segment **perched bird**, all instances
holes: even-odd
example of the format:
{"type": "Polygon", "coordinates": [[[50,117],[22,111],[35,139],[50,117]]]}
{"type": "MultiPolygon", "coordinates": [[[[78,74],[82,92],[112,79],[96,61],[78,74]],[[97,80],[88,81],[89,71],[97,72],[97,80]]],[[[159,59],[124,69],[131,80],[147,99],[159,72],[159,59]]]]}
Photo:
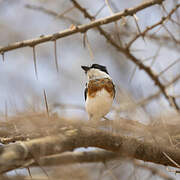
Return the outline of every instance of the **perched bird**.
{"type": "Polygon", "coordinates": [[[85,93],[84,91],[85,99],[85,104],[86,110],[88,113],[90,121],[91,120],[97,121],[101,119],[103,117],[110,111],[115,95],[115,87],[109,74],[105,66],[104,66],[97,64],[92,64],[90,67],[86,66],[81,66],[81,67],[85,72],[87,76],[88,80],[88,82],[86,84],[85,93]]]}

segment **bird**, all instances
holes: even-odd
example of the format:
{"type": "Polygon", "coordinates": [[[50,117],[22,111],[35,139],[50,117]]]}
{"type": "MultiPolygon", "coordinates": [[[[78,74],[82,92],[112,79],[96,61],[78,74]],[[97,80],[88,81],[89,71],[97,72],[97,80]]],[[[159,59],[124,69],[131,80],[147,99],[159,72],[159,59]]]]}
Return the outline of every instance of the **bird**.
{"type": "Polygon", "coordinates": [[[86,87],[84,92],[85,100],[85,108],[89,116],[89,119],[93,121],[94,122],[99,122],[111,109],[113,101],[115,97],[115,86],[107,70],[106,66],[105,66],[98,64],[93,64],[90,66],[82,66],[80,67],[84,70],[88,80],[86,84],[86,87]]]}

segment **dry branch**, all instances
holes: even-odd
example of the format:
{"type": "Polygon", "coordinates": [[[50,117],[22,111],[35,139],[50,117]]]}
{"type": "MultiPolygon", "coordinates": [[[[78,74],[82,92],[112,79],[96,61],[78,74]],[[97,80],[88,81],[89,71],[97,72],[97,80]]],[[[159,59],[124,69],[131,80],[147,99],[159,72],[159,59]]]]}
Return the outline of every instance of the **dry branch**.
{"type": "Polygon", "coordinates": [[[74,28],[61,31],[51,35],[43,35],[38,38],[29,40],[27,40],[20,42],[13,43],[6,46],[0,48],[0,53],[3,54],[8,51],[15,49],[26,47],[32,47],[45,42],[57,40],[57,39],[65,37],[79,32],[83,33],[92,28],[97,27],[101,25],[107,24],[118,20],[126,16],[131,16],[141,10],[154,5],[156,4],[160,4],[165,0],[151,0],[151,1],[143,3],[140,5],[133,8],[126,9],[122,12],[120,12],[108,17],[93,21],[91,23],[74,27],[74,28]]]}
{"type": "Polygon", "coordinates": [[[158,169],[154,167],[148,166],[144,164],[137,162],[139,161],[134,161],[134,165],[140,168],[150,171],[153,175],[157,175],[158,176],[165,180],[174,180],[174,178],[164,173],[158,169]]]}
{"type": "Polygon", "coordinates": [[[111,151],[99,150],[91,150],[93,151],[75,152],[66,152],[59,154],[57,154],[40,158],[37,163],[35,160],[31,159],[28,164],[28,161],[26,165],[31,166],[38,166],[38,163],[42,166],[51,166],[64,165],[76,163],[92,163],[101,162],[103,163],[107,161],[119,158],[121,157],[116,153],[110,152],[111,151]]]}
{"type": "Polygon", "coordinates": [[[16,167],[23,166],[25,161],[29,159],[35,159],[38,163],[38,159],[43,156],[55,154],[73,150],[80,147],[96,147],[100,148],[117,153],[122,157],[127,157],[134,158],[145,161],[165,165],[176,167],[176,165],[169,160],[164,154],[165,153],[172,159],[176,161],[176,163],[180,164],[180,150],[177,148],[166,146],[159,144],[158,145],[154,142],[150,142],[146,140],[139,140],[138,138],[128,137],[107,132],[95,129],[95,128],[82,127],[78,128],[60,129],[59,135],[53,136],[49,136],[42,138],[27,141],[3,146],[0,149],[0,173],[2,173],[12,169],[16,167]]]}
{"type": "MultiPolygon", "coordinates": [[[[180,109],[177,104],[175,100],[175,98],[171,97],[166,93],[166,89],[165,87],[161,82],[157,75],[152,71],[150,67],[146,66],[138,59],[129,51],[129,46],[127,46],[124,48],[120,46],[119,45],[111,36],[111,35],[101,28],[101,27],[97,27],[97,28],[101,35],[103,35],[111,45],[115,47],[116,49],[122,53],[135,64],[140,68],[138,69],[140,69],[144,70],[159,88],[164,95],[167,100],[168,100],[169,104],[173,107],[178,111],[180,110],[180,109]]],[[[70,0],[73,2],[74,6],[78,8],[84,15],[86,17],[92,21],[95,19],[94,17],[87,12],[85,8],[81,7],[81,5],[75,0],[70,0]]],[[[177,5],[176,8],[173,9],[167,17],[171,17],[172,13],[174,13],[177,8],[179,8],[179,5],[177,5]]],[[[160,22],[163,23],[164,21],[160,22]]]]}
{"type": "MultiPolygon", "coordinates": [[[[105,163],[108,161],[114,160],[114,159],[118,160],[120,157],[121,156],[116,153],[115,153],[103,150],[91,150],[93,151],[81,152],[65,152],[60,154],[48,156],[41,158],[38,161],[38,163],[32,159],[27,164],[26,162],[26,166],[38,166],[39,164],[42,166],[52,166],[63,165],[78,163],[95,163],[100,162],[105,163]]],[[[143,164],[135,160],[134,162],[133,160],[134,165],[138,167],[149,171],[154,175],[156,175],[166,180],[175,180],[172,177],[164,173],[158,169],[154,167],[143,164]]]]}
{"type": "MultiPolygon", "coordinates": [[[[140,105],[144,105],[148,103],[149,101],[150,103],[150,100],[157,98],[161,95],[161,91],[158,91],[158,92],[144,99],[139,101],[137,104],[140,105]]],[[[180,80],[180,74],[178,75],[170,82],[166,85],[165,86],[166,90],[167,89],[173,84],[180,80]]]]}
{"type": "Polygon", "coordinates": [[[157,43],[161,45],[167,46],[167,47],[172,49],[173,50],[177,51],[178,53],[180,50],[180,40],[177,40],[177,41],[175,44],[173,40],[172,42],[171,39],[169,36],[165,35],[159,35],[151,34],[147,34],[146,37],[157,43]]]}
{"type": "MultiPolygon", "coordinates": [[[[168,12],[168,15],[164,17],[162,17],[160,21],[159,21],[153,25],[149,27],[148,27],[142,32],[141,32],[134,37],[128,44],[127,46],[128,48],[140,37],[144,37],[148,31],[149,31],[160,25],[164,25],[162,24],[169,19],[171,19],[169,18],[173,15],[172,14],[176,12],[176,11],[180,6],[180,4],[177,4],[179,5],[175,5],[177,6],[171,10],[169,14],[168,12]]],[[[176,42],[177,44],[177,41],[176,42]]]]}
{"type": "Polygon", "coordinates": [[[62,19],[67,20],[72,23],[75,24],[79,25],[81,24],[77,21],[69,17],[65,16],[66,14],[73,10],[74,7],[72,7],[64,11],[63,13],[59,14],[49,9],[39,6],[37,6],[28,4],[24,6],[26,7],[26,8],[41,12],[54,17],[57,18],[58,18],[62,19]]]}
{"type": "Polygon", "coordinates": [[[121,52],[134,63],[141,69],[143,69],[150,77],[160,89],[166,98],[172,106],[176,108],[176,110],[180,110],[174,98],[170,97],[166,92],[165,88],[153,71],[148,67],[144,65],[141,61],[131,54],[128,48],[124,48],[120,46],[113,40],[109,34],[100,27],[98,26],[105,24],[113,22],[118,20],[123,17],[128,16],[132,16],[139,11],[153,5],[157,4],[161,4],[164,0],[154,0],[147,2],[144,3],[138,6],[133,8],[125,9],[123,12],[117,13],[111,16],[97,20],[93,20],[96,19],[92,16],[74,0],[72,0],[75,6],[83,12],[85,16],[92,20],[92,22],[88,24],[84,25],[76,26],[72,26],[74,27],[54,34],[45,36],[43,35],[39,38],[24,41],[11,44],[7,46],[3,47],[0,48],[0,52],[3,56],[5,52],[15,49],[29,46],[34,48],[36,45],[49,41],[55,41],[60,38],[68,36],[79,32],[83,33],[87,31],[88,29],[92,28],[97,27],[100,32],[117,50],[121,52]]]}
{"type": "MultiPolygon", "coordinates": [[[[150,68],[147,67],[137,59],[129,52],[127,52],[126,48],[124,49],[117,44],[106,31],[105,31],[100,27],[98,26],[97,28],[99,31],[108,41],[109,42],[121,52],[123,53],[135,63],[139,68],[144,70],[151,78],[160,89],[170,103],[174,108],[174,105],[176,109],[179,110],[179,108],[177,104],[176,103],[175,99],[173,99],[173,97],[168,96],[167,92],[166,94],[166,89],[161,83],[158,78],[159,78],[159,75],[155,75],[150,68]],[[171,103],[172,102],[174,103],[171,103]]],[[[155,27],[164,23],[167,19],[171,18],[171,16],[180,6],[178,3],[175,8],[171,10],[172,11],[168,14],[167,12],[167,16],[162,18],[159,22],[151,26],[146,29],[141,33],[137,34],[128,44],[126,47],[129,48],[136,39],[141,36],[145,36],[147,32],[155,27]]],[[[90,15],[86,10],[85,8],[81,7],[81,6],[76,0],[72,0],[74,7],[78,8],[84,15],[84,16],[92,21],[96,20],[95,19],[95,16],[90,15]]],[[[44,12],[48,12],[51,11],[43,8],[37,7],[32,6],[32,7],[28,5],[28,7],[30,7],[36,10],[40,10],[44,12]]],[[[58,14],[52,11],[50,14],[56,17],[58,14]]],[[[150,37],[155,37],[151,35],[150,37]]],[[[157,93],[160,95],[160,92],[157,93]]],[[[155,96],[152,97],[156,97],[156,94],[155,96]]]]}

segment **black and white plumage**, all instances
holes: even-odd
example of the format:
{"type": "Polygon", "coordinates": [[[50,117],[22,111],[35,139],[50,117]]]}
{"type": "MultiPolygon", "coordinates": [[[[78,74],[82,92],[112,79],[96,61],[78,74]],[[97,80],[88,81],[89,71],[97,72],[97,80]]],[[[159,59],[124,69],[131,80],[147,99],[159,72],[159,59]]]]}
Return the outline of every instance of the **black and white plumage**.
{"type": "Polygon", "coordinates": [[[90,119],[96,120],[96,121],[101,119],[103,117],[110,111],[113,101],[115,94],[115,87],[109,74],[105,66],[104,66],[97,64],[93,64],[93,65],[89,67],[87,66],[81,66],[83,70],[84,70],[86,74],[88,79],[88,83],[86,83],[86,86],[84,94],[85,96],[86,104],[85,102],[86,110],[88,112],[90,119]]]}

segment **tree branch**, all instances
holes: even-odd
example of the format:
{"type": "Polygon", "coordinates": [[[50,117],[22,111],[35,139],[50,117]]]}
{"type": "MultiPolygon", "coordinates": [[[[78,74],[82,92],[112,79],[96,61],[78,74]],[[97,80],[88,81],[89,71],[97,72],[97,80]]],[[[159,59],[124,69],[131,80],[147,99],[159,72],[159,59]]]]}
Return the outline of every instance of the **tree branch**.
{"type": "Polygon", "coordinates": [[[117,13],[111,16],[97,20],[95,20],[94,21],[94,17],[88,14],[85,9],[80,6],[75,0],[71,0],[77,8],[78,7],[84,14],[86,18],[87,17],[92,20],[93,20],[91,23],[84,25],[76,26],[72,26],[72,28],[50,35],[45,36],[43,35],[39,38],[24,41],[11,44],[7,46],[3,47],[0,48],[0,52],[3,56],[5,52],[15,49],[29,46],[33,47],[39,44],[49,41],[55,41],[60,38],[68,36],[79,32],[83,33],[87,31],[88,29],[92,28],[97,27],[100,32],[117,50],[121,52],[141,69],[143,69],[150,77],[160,89],[164,95],[165,97],[169,102],[171,106],[176,108],[175,109],[179,111],[179,108],[174,98],[169,97],[167,93],[166,92],[165,88],[158,78],[150,68],[146,66],[139,60],[134,56],[131,54],[128,48],[124,48],[118,45],[111,37],[111,36],[100,27],[98,26],[105,24],[110,23],[119,19],[125,16],[131,16],[141,10],[153,5],[157,4],[161,4],[164,0],[154,0],[147,2],[144,3],[134,8],[125,9],[123,12],[117,13]]]}
{"type": "Polygon", "coordinates": [[[49,166],[60,165],[64,165],[78,163],[89,163],[104,162],[115,159],[120,158],[120,157],[117,153],[109,152],[111,151],[99,150],[93,150],[93,151],[75,152],[66,152],[59,154],[43,157],[38,160],[38,163],[32,159],[32,160],[29,161],[29,163],[27,162],[26,166],[38,166],[39,163],[42,166],[49,166]]]}
{"type": "MultiPolygon", "coordinates": [[[[142,32],[136,35],[127,45],[128,48],[140,37],[142,36],[143,38],[145,36],[147,32],[160,25],[163,25],[164,22],[171,17],[174,12],[176,12],[176,11],[180,6],[180,4],[176,5],[176,7],[172,9],[168,15],[164,17],[161,18],[161,20],[149,27],[148,27],[142,32]]],[[[178,43],[177,40],[176,43],[178,43]]]]}
{"type": "Polygon", "coordinates": [[[149,171],[154,175],[156,175],[160,177],[165,180],[174,180],[174,178],[164,173],[157,168],[150,166],[148,166],[137,161],[134,161],[134,165],[138,167],[149,171]]]}
{"type": "MultiPolygon", "coordinates": [[[[152,71],[150,67],[146,66],[131,53],[129,49],[129,46],[127,46],[124,48],[120,46],[119,45],[111,36],[111,35],[104,30],[100,27],[97,27],[97,28],[101,35],[103,35],[109,43],[113,46],[119,51],[122,53],[135,64],[140,68],[138,69],[143,69],[149,76],[159,88],[163,94],[164,96],[172,107],[174,107],[178,112],[180,109],[177,104],[175,100],[176,99],[171,97],[166,93],[166,89],[164,86],[161,82],[157,75],[152,71]]],[[[73,2],[74,6],[78,8],[84,15],[86,17],[91,20],[91,21],[95,19],[92,15],[91,15],[82,7],[81,6],[76,0],[70,0],[73,2]]],[[[178,7],[179,9],[179,5],[177,5],[176,8],[174,8],[168,17],[172,16],[171,15],[171,13],[175,13],[174,12],[178,7]]]]}
{"type": "Polygon", "coordinates": [[[12,169],[12,168],[21,166],[23,161],[34,158],[38,163],[38,159],[43,156],[55,154],[73,150],[80,147],[96,147],[101,148],[105,150],[110,151],[117,153],[122,157],[127,157],[134,158],[145,161],[165,165],[176,167],[176,165],[165,156],[164,157],[164,153],[166,154],[177,163],[180,164],[180,150],[177,148],[166,146],[145,140],[140,140],[137,138],[123,136],[95,129],[95,128],[82,127],[80,128],[68,128],[70,129],[62,128],[59,133],[59,134],[55,136],[51,136],[13,144],[7,145],[0,147],[0,173],[2,173],[12,169]]]}
{"type": "Polygon", "coordinates": [[[99,19],[100,20],[92,21],[91,23],[83,25],[78,26],[74,26],[73,28],[58,32],[54,34],[45,36],[43,35],[38,38],[27,40],[20,42],[13,43],[7,46],[5,46],[0,48],[0,53],[3,54],[8,51],[9,51],[20,48],[27,47],[32,47],[45,42],[57,40],[57,39],[65,37],[79,32],[83,33],[92,28],[97,27],[101,25],[107,24],[118,20],[126,16],[131,16],[141,10],[154,5],[156,4],[160,4],[165,0],[151,0],[151,1],[143,3],[140,5],[133,8],[126,9],[122,12],[120,12],[108,17],[99,19]]]}
{"type": "MultiPolygon", "coordinates": [[[[108,161],[114,160],[114,159],[118,160],[121,156],[116,153],[111,152],[103,150],[92,150],[94,151],[80,152],[66,152],[56,155],[47,156],[42,158],[38,160],[38,163],[32,159],[25,165],[28,166],[39,166],[39,164],[42,166],[52,166],[63,165],[78,163],[95,163],[100,162],[105,163],[108,161]]],[[[174,178],[164,173],[157,168],[143,164],[136,160],[133,161],[133,162],[135,166],[146,170],[151,172],[154,175],[156,175],[166,180],[174,180],[174,178]]]]}

